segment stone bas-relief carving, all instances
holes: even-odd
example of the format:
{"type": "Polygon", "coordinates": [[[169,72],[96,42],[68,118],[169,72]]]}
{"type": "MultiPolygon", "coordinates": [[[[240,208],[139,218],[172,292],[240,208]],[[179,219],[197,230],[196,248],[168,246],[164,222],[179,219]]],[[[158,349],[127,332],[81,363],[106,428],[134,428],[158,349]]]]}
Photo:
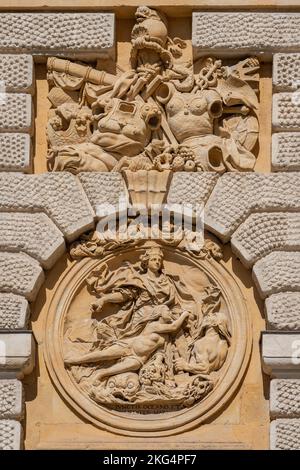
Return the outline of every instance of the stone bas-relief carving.
{"type": "Polygon", "coordinates": [[[164,271],[163,264],[163,253],[160,247],[152,247],[145,250],[136,264],[128,262],[111,272],[106,264],[91,273],[87,280],[90,292],[98,297],[90,306],[93,315],[97,315],[100,319],[85,319],[68,328],[64,335],[65,363],[69,366],[73,376],[83,390],[97,402],[111,404],[160,404],[189,406],[212,390],[216,378],[215,374],[224,364],[231,341],[229,320],[225,312],[220,311],[221,299],[221,291],[211,283],[205,287],[201,304],[191,295],[188,288],[178,277],[164,271]],[[117,304],[117,312],[101,319],[102,308],[107,304],[117,304]]]}
{"type": "Polygon", "coordinates": [[[52,106],[47,127],[49,148],[48,157],[49,167],[56,171],[65,170],[75,173],[86,171],[156,170],[189,171],[252,171],[256,160],[254,150],[258,137],[258,121],[256,116],[258,109],[257,87],[259,64],[257,58],[248,58],[232,65],[228,65],[214,58],[206,58],[194,64],[182,61],[182,51],[186,46],[185,42],[178,38],[171,39],[168,35],[167,20],[163,14],[147,7],[139,7],[136,12],[136,21],[131,34],[132,47],[130,61],[130,69],[122,72],[115,76],[92,67],[55,58],[48,58],[49,99],[52,106]]]}

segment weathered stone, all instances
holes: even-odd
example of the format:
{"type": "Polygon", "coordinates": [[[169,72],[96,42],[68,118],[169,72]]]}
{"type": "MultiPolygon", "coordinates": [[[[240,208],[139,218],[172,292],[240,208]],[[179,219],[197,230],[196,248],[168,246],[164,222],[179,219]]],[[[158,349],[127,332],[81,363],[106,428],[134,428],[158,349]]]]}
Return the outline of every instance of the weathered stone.
{"type": "Polygon", "coordinates": [[[0,52],[12,52],[17,53],[28,52],[33,55],[58,55],[82,57],[89,55],[91,58],[113,56],[114,36],[114,13],[65,13],[0,13],[0,19],[1,25],[0,48],[0,52]]]}
{"type": "Polygon", "coordinates": [[[28,301],[24,297],[17,295],[9,293],[0,293],[0,329],[26,329],[29,314],[29,310],[28,301]]]}
{"type": "Polygon", "coordinates": [[[0,135],[0,171],[8,171],[29,172],[31,169],[31,157],[32,149],[31,142],[29,134],[13,133],[4,133],[0,135]]]}
{"type": "Polygon", "coordinates": [[[34,67],[32,55],[18,54],[20,55],[12,54],[0,54],[0,76],[1,92],[14,92],[34,94],[34,67]]]}
{"type": "Polygon", "coordinates": [[[300,330],[300,292],[280,292],[272,295],[266,299],[265,304],[267,317],[267,321],[269,329],[288,330],[293,331],[300,330]]]}
{"type": "Polygon", "coordinates": [[[260,294],[263,299],[269,295],[283,291],[300,291],[300,252],[274,251],[258,261],[256,263],[253,268],[253,278],[260,294]]]}
{"type": "Polygon", "coordinates": [[[297,93],[277,93],[273,95],[272,118],[273,129],[276,131],[300,131],[300,101],[297,93]]]}
{"type": "Polygon", "coordinates": [[[0,211],[29,212],[34,211],[45,212],[54,222],[69,241],[73,240],[79,235],[85,231],[93,227],[93,211],[83,190],[77,179],[69,173],[49,173],[38,175],[23,175],[10,173],[4,174],[0,174],[0,211]]]}
{"type": "Polygon", "coordinates": [[[189,173],[179,172],[174,174],[171,183],[168,195],[167,202],[171,204],[175,204],[204,205],[209,197],[218,179],[218,174],[209,172],[189,173]]]}
{"type": "Polygon", "coordinates": [[[282,133],[276,133],[272,135],[272,169],[275,171],[291,171],[300,170],[300,133],[294,132],[284,132],[282,133]]]}
{"type": "Polygon", "coordinates": [[[33,112],[32,99],[31,95],[27,94],[15,93],[5,93],[1,99],[2,105],[1,103],[0,126],[0,132],[19,132],[32,133],[33,129],[33,112]]]}
{"type": "Polygon", "coordinates": [[[205,225],[214,233],[224,241],[228,241],[233,233],[242,222],[253,212],[258,212],[300,210],[300,174],[294,173],[263,174],[251,173],[227,173],[218,179],[206,206],[205,225]]]}
{"type": "Polygon", "coordinates": [[[0,419],[22,419],[23,415],[23,395],[22,384],[19,380],[15,379],[0,379],[0,419]]]}
{"type": "Polygon", "coordinates": [[[273,86],[276,91],[295,91],[300,88],[300,53],[284,54],[278,53],[280,54],[274,54],[273,61],[273,86]]]}
{"type": "Polygon", "coordinates": [[[275,250],[283,250],[290,251],[300,249],[300,213],[276,213],[261,213],[251,214],[246,220],[237,230],[233,235],[231,241],[233,251],[240,259],[246,267],[250,267],[257,261],[264,256],[275,250]]]}
{"type": "Polygon", "coordinates": [[[300,419],[277,419],[271,422],[270,435],[270,450],[299,450],[300,446],[300,419]]]}
{"type": "Polygon", "coordinates": [[[23,434],[21,425],[18,421],[12,420],[4,419],[0,421],[0,450],[20,450],[22,446],[23,434]]]}
{"type": "Polygon", "coordinates": [[[126,201],[127,197],[124,181],[120,173],[114,172],[110,173],[106,172],[93,173],[86,172],[88,173],[80,173],[79,178],[82,185],[95,212],[97,217],[102,217],[117,209],[119,203],[126,201]]]}
{"type": "Polygon", "coordinates": [[[270,396],[270,413],[273,418],[300,418],[300,379],[275,379],[271,381],[270,396]]]}
{"type": "Polygon", "coordinates": [[[299,50],[300,42],[299,36],[300,20],[300,14],[296,13],[234,12],[223,13],[225,12],[193,12],[192,41],[196,57],[213,53],[224,56],[251,53],[258,53],[261,55],[269,55],[275,52],[291,52],[299,50]]]}
{"type": "Polygon", "coordinates": [[[36,295],[44,280],[44,273],[38,262],[24,253],[12,253],[2,252],[0,255],[0,292],[11,292],[17,294],[24,295],[27,300],[32,301],[34,300],[36,295]]]}
{"type": "Polygon", "coordinates": [[[285,332],[264,332],[262,335],[262,359],[264,371],[270,376],[278,378],[300,378],[300,371],[299,367],[300,361],[300,334],[285,332]]]}
{"type": "Polygon", "coordinates": [[[29,374],[32,370],[34,365],[34,351],[35,349],[33,336],[31,332],[2,332],[0,334],[0,365],[1,377],[3,377],[5,372],[8,377],[11,376],[18,378],[22,378],[25,374],[29,374]]]}
{"type": "Polygon", "coordinates": [[[40,213],[31,214],[29,213],[0,213],[0,250],[4,251],[17,252],[21,251],[26,253],[39,261],[40,264],[46,269],[50,269],[63,253],[65,249],[65,244],[62,234],[46,214],[40,213]]]}

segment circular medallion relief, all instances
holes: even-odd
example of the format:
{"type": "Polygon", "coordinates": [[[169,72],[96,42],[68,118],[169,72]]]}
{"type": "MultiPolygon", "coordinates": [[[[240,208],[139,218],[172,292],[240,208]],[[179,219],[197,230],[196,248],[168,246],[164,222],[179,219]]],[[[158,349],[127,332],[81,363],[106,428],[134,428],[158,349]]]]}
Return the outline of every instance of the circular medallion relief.
{"type": "Polygon", "coordinates": [[[122,434],[140,436],[147,435],[159,436],[175,434],[189,429],[206,420],[223,407],[237,388],[249,360],[251,345],[251,330],[243,297],[233,278],[223,266],[212,258],[197,257],[173,247],[143,244],[137,247],[119,248],[97,259],[86,258],[73,264],[65,274],[52,299],[46,322],[46,361],[49,372],[57,387],[67,400],[80,414],[102,428],[122,434]]]}

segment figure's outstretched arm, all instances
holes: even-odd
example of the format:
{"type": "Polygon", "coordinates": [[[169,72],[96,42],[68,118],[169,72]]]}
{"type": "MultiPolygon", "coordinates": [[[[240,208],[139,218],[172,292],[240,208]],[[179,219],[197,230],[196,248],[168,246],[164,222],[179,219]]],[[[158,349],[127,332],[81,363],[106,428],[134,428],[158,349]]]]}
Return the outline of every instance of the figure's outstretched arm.
{"type": "Polygon", "coordinates": [[[122,292],[111,292],[113,293],[106,294],[102,296],[99,300],[95,300],[95,301],[91,303],[90,307],[92,312],[98,312],[102,309],[105,304],[110,303],[122,303],[126,301],[126,299],[122,292]]]}
{"type": "Polygon", "coordinates": [[[160,324],[159,327],[159,332],[162,333],[169,333],[176,332],[182,325],[186,319],[190,316],[190,312],[186,311],[184,312],[183,312],[179,318],[172,323],[170,324],[160,324]]]}

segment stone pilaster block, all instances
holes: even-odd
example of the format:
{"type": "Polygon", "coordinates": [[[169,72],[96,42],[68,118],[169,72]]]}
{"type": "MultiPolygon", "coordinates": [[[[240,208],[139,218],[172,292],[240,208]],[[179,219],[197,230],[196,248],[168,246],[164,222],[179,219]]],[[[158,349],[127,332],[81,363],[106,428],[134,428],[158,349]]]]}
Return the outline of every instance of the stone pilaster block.
{"type": "Polygon", "coordinates": [[[300,53],[295,53],[287,54],[280,53],[274,54],[273,61],[273,86],[276,91],[297,91],[300,87],[300,53]]]}
{"type": "Polygon", "coordinates": [[[276,133],[272,135],[272,167],[273,171],[300,171],[300,133],[294,132],[282,132],[280,133],[276,133]]]}
{"type": "Polygon", "coordinates": [[[289,378],[294,379],[300,379],[300,333],[280,332],[273,332],[269,331],[262,334],[262,362],[264,371],[272,377],[285,379],[289,378]]]}
{"type": "Polygon", "coordinates": [[[33,370],[34,362],[35,345],[32,333],[30,331],[8,332],[0,331],[0,371],[3,378],[5,374],[9,377],[12,377],[22,379],[24,375],[28,374],[33,370]]]}
{"type": "Polygon", "coordinates": [[[33,58],[31,55],[21,54],[0,54],[0,78],[1,92],[13,92],[34,94],[34,67],[33,58]]]}
{"type": "Polygon", "coordinates": [[[277,419],[271,422],[270,435],[270,450],[300,450],[300,419],[277,419]]]}
{"type": "Polygon", "coordinates": [[[272,122],[274,131],[300,131],[300,101],[298,93],[289,93],[283,92],[281,93],[276,93],[273,95],[272,114],[272,122]]]}
{"type": "Polygon", "coordinates": [[[33,106],[32,99],[31,95],[27,94],[15,93],[5,93],[0,96],[1,102],[0,127],[0,132],[12,132],[17,133],[19,132],[32,134],[33,130],[33,106]]]}
{"type": "Polygon", "coordinates": [[[16,253],[0,252],[0,292],[10,292],[16,294],[23,295],[27,300],[32,301],[35,299],[36,295],[44,280],[44,274],[42,269],[38,262],[26,254],[22,253],[16,253]]]}
{"type": "Polygon", "coordinates": [[[270,411],[271,417],[276,418],[300,418],[300,379],[271,379],[270,394],[270,411]]]}
{"type": "Polygon", "coordinates": [[[0,330],[7,329],[9,330],[14,329],[26,329],[29,315],[29,306],[28,302],[24,297],[10,293],[0,293],[0,330]]]}
{"type": "Polygon", "coordinates": [[[280,292],[272,295],[266,299],[265,304],[268,328],[278,330],[289,330],[291,331],[300,330],[300,292],[280,292]]]}
{"type": "Polygon", "coordinates": [[[0,419],[14,419],[18,420],[22,419],[24,410],[24,401],[22,384],[19,380],[15,379],[0,379],[0,419]]]}
{"type": "Polygon", "coordinates": [[[30,136],[29,134],[13,133],[4,133],[0,135],[0,171],[7,171],[30,172],[31,168],[31,160],[32,148],[30,136]]]}
{"type": "Polygon", "coordinates": [[[0,450],[20,450],[22,447],[23,435],[22,426],[18,421],[5,419],[0,420],[0,450]]]}
{"type": "Polygon", "coordinates": [[[0,251],[24,252],[36,259],[46,269],[50,269],[64,252],[65,248],[64,238],[59,230],[47,215],[43,213],[0,213],[0,251]]]}

